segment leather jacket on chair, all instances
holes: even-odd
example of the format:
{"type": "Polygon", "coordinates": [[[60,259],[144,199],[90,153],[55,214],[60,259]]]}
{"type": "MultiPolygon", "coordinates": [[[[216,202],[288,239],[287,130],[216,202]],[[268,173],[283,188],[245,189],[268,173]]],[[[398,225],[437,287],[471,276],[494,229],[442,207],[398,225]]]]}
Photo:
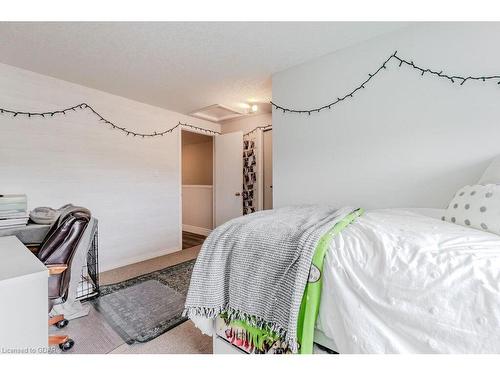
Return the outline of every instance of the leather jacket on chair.
{"type": "Polygon", "coordinates": [[[77,248],[79,241],[87,226],[91,217],[90,212],[84,208],[74,210],[58,220],[49,231],[37,255],[38,258],[46,265],[67,265],[67,270],[59,274],[53,275],[49,277],[49,300],[66,299],[69,285],[71,262],[77,248]]]}

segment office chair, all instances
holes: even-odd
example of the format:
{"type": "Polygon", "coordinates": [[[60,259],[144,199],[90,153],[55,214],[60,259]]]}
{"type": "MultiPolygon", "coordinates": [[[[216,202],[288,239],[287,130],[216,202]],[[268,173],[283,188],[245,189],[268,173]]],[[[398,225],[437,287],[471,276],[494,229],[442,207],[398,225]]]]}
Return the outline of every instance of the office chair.
{"type": "MultiPolygon", "coordinates": [[[[39,260],[43,262],[49,271],[49,279],[48,283],[49,295],[49,313],[54,305],[65,302],[67,298],[71,272],[71,264],[80,240],[91,218],[91,214],[87,209],[79,207],[73,207],[63,213],[50,229],[36,254],[39,260]]],[[[62,351],[70,350],[74,345],[74,341],[66,335],[58,335],[56,336],[49,336],[49,345],[59,345],[62,351]]],[[[49,318],[48,325],[55,325],[58,329],[67,326],[68,322],[63,315],[58,315],[49,318]]]]}

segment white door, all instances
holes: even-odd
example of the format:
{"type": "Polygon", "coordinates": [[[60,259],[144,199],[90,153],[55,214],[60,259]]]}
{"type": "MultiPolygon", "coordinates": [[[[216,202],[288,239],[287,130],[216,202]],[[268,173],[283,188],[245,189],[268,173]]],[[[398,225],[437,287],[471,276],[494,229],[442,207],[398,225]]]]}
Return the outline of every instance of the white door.
{"type": "Polygon", "coordinates": [[[267,130],[263,132],[263,184],[264,188],[263,201],[263,206],[264,210],[271,209],[273,208],[272,171],[272,130],[267,130]]]}
{"type": "Polygon", "coordinates": [[[242,198],[243,172],[243,133],[240,131],[217,136],[215,138],[215,185],[215,226],[218,226],[233,218],[243,215],[242,198]]]}

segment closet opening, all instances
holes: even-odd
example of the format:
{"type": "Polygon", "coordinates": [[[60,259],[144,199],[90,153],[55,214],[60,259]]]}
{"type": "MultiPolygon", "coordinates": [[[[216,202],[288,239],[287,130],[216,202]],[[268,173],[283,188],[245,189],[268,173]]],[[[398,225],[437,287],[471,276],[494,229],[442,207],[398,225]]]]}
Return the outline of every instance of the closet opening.
{"type": "Polygon", "coordinates": [[[213,193],[214,157],[214,141],[212,136],[202,134],[185,130],[181,130],[181,173],[182,189],[181,193],[182,209],[182,250],[196,246],[201,245],[213,228],[214,197],[213,193]]]}

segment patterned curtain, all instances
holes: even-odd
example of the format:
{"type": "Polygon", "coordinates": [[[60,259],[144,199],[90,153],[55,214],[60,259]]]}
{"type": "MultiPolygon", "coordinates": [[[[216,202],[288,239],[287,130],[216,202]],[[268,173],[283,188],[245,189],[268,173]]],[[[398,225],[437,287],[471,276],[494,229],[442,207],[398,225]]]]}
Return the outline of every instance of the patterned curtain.
{"type": "Polygon", "coordinates": [[[242,193],[243,201],[243,215],[249,214],[255,212],[257,207],[257,191],[256,176],[257,170],[255,141],[257,132],[252,132],[244,136],[243,147],[243,195],[242,193]]]}

